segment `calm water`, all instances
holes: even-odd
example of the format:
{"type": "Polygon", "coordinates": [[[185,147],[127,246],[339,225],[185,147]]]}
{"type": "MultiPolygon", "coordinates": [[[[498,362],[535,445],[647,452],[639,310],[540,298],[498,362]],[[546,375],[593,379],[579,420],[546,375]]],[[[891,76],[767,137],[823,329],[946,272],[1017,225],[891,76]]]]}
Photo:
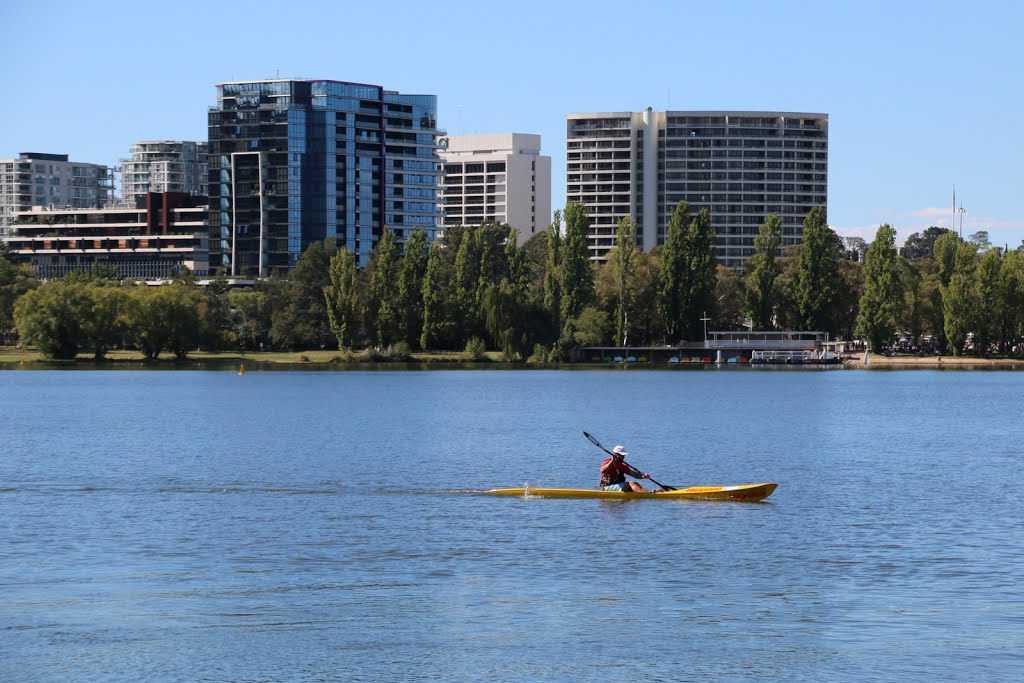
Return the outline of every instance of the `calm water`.
{"type": "Polygon", "coordinates": [[[697,681],[1021,680],[1024,637],[1021,406],[1024,374],[1007,372],[735,371],[629,371],[228,372],[82,371],[0,372],[0,681],[697,681]],[[601,454],[581,436],[585,428],[609,446],[625,443],[632,461],[665,483],[684,485],[778,481],[780,489],[765,503],[497,499],[471,492],[501,485],[594,486],[601,454]]]}

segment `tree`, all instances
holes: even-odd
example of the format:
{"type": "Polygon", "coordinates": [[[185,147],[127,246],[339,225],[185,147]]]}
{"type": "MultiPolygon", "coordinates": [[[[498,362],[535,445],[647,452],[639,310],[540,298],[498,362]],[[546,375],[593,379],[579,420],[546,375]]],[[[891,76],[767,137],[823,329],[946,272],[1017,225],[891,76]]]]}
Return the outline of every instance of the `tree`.
{"type": "Polygon", "coordinates": [[[942,296],[946,338],[955,356],[962,355],[967,336],[974,325],[977,306],[977,291],[974,283],[976,264],[976,244],[961,242],[956,248],[954,264],[948,285],[943,288],[942,296]]]}
{"type": "Polygon", "coordinates": [[[836,332],[839,326],[836,320],[836,306],[839,283],[838,262],[842,247],[840,238],[827,224],[824,207],[815,207],[807,215],[803,224],[803,239],[796,271],[794,298],[798,326],[801,330],[836,332]]]}
{"type": "Polygon", "coordinates": [[[319,348],[331,342],[332,338],[327,312],[324,288],[330,284],[330,261],[337,248],[334,240],[328,239],[321,242],[314,242],[303,253],[290,273],[287,281],[267,290],[272,313],[271,341],[280,348],[319,348]]]}
{"type": "Polygon", "coordinates": [[[46,283],[21,295],[14,307],[14,320],[21,340],[24,344],[36,346],[44,356],[56,359],[73,359],[86,339],[81,323],[91,316],[92,301],[84,283],[55,281],[46,283]]]}
{"type": "Polygon", "coordinates": [[[15,327],[14,315],[15,303],[22,295],[38,286],[39,282],[31,268],[25,264],[15,264],[6,257],[6,247],[0,241],[0,331],[6,343],[7,334],[15,327]]]}
{"type": "Polygon", "coordinates": [[[768,330],[774,329],[777,302],[776,281],[781,271],[776,261],[776,254],[782,243],[782,218],[773,212],[760,227],[759,232],[754,241],[755,252],[748,262],[750,272],[746,280],[746,304],[755,329],[768,330]]]}
{"type": "Polygon", "coordinates": [[[426,272],[428,248],[426,232],[422,229],[416,229],[405,242],[399,278],[398,303],[400,314],[400,336],[412,347],[419,345],[423,324],[423,280],[426,272]]]}
{"type": "Polygon", "coordinates": [[[398,277],[397,248],[393,231],[385,229],[377,245],[369,266],[369,301],[367,317],[367,325],[376,344],[387,347],[399,339],[400,323],[400,315],[398,277]]]}
{"type": "Polygon", "coordinates": [[[873,242],[866,253],[864,269],[865,279],[865,290],[860,302],[860,312],[857,322],[857,334],[868,340],[873,352],[880,353],[886,343],[890,342],[896,330],[896,317],[899,311],[903,292],[900,276],[900,268],[895,247],[895,230],[887,223],[879,227],[873,242]]]}
{"type": "Polygon", "coordinates": [[[85,291],[91,299],[91,306],[87,318],[81,322],[84,335],[83,346],[88,346],[97,360],[104,358],[109,350],[123,339],[125,331],[125,315],[128,297],[125,290],[116,286],[98,286],[94,284],[87,287],[85,291]]]}
{"type": "Polygon", "coordinates": [[[573,322],[574,333],[578,343],[583,346],[599,346],[607,342],[611,326],[607,313],[593,306],[587,306],[573,322]]]}
{"type": "Polygon", "coordinates": [[[324,290],[329,323],[332,332],[336,338],[340,349],[349,349],[354,347],[360,331],[360,306],[359,271],[353,255],[346,247],[341,246],[331,258],[329,269],[330,283],[324,290]]]}
{"type": "Polygon", "coordinates": [[[916,232],[910,235],[905,242],[902,255],[909,260],[914,260],[931,257],[933,256],[933,249],[935,241],[941,236],[948,233],[956,235],[956,233],[946,228],[933,226],[928,228],[921,233],[916,232]]]}
{"type": "Polygon", "coordinates": [[[714,329],[725,330],[739,329],[745,316],[746,310],[746,295],[744,279],[738,273],[718,264],[716,271],[716,283],[715,292],[716,304],[711,323],[714,329]]]}
{"type": "Polygon", "coordinates": [[[976,245],[978,252],[985,252],[991,248],[991,244],[988,231],[981,230],[972,234],[968,237],[968,241],[976,245]]]}
{"type": "MultiPolygon", "coordinates": [[[[1003,307],[1005,299],[1001,291],[1001,273],[1003,261],[1000,249],[989,249],[982,254],[978,263],[976,281],[978,294],[974,330],[974,349],[977,356],[987,355],[990,344],[998,339],[1000,330],[1000,323],[1003,317],[1003,307]]],[[[979,244],[972,239],[971,244],[979,244]]]]}
{"type": "Polygon", "coordinates": [[[636,223],[628,217],[624,217],[619,221],[616,238],[616,249],[617,257],[614,263],[618,288],[618,298],[616,310],[616,332],[615,341],[623,346],[628,345],[629,333],[629,313],[632,307],[631,294],[629,286],[630,270],[634,255],[637,251],[636,236],[636,223]]]}
{"type": "Polygon", "coordinates": [[[543,283],[544,295],[544,307],[548,312],[557,329],[561,329],[561,302],[562,298],[561,285],[561,236],[560,232],[561,218],[561,212],[556,210],[554,214],[554,221],[549,227],[546,234],[546,257],[543,283]]]}
{"type": "Polygon", "coordinates": [[[933,244],[933,251],[940,281],[943,287],[948,286],[952,277],[956,264],[959,246],[962,242],[955,232],[949,231],[937,237],[933,244]]]}
{"type": "Polygon", "coordinates": [[[268,341],[271,324],[271,317],[268,304],[268,298],[265,292],[257,290],[233,290],[228,293],[229,304],[233,312],[233,322],[239,338],[247,341],[250,348],[254,350],[258,349],[263,342],[268,341]]]}
{"type": "Polygon", "coordinates": [[[716,262],[714,256],[713,243],[714,233],[710,224],[710,214],[703,208],[696,218],[689,220],[689,208],[687,202],[679,202],[670,219],[662,257],[660,308],[668,340],[673,342],[680,338],[690,339],[699,338],[704,327],[700,319],[707,313],[714,315],[715,307],[716,262]]]}
{"type": "Polygon", "coordinates": [[[691,221],[688,202],[681,201],[674,209],[666,229],[666,239],[661,254],[661,264],[658,306],[665,332],[667,341],[674,343],[682,338],[683,330],[682,320],[686,283],[686,231],[691,221]]]}
{"type": "Polygon", "coordinates": [[[424,305],[423,328],[420,339],[420,346],[424,349],[433,349],[440,348],[454,340],[457,335],[451,309],[445,293],[450,291],[451,273],[447,267],[444,254],[445,248],[440,242],[434,241],[430,247],[422,288],[422,293],[424,305]]]}
{"type": "Polygon", "coordinates": [[[592,303],[594,296],[593,273],[589,259],[588,237],[590,220],[583,205],[576,202],[569,202],[566,206],[564,215],[566,226],[564,239],[561,250],[561,283],[562,298],[560,316],[569,326],[582,312],[584,308],[592,303]]]}

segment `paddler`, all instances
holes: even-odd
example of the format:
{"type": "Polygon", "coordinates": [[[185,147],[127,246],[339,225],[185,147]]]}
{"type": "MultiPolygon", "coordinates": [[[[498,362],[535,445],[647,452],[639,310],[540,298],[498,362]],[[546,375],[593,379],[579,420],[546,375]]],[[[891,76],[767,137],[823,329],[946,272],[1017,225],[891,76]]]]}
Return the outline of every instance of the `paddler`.
{"type": "Polygon", "coordinates": [[[650,475],[640,472],[625,462],[624,457],[629,454],[622,445],[616,445],[612,451],[612,457],[603,461],[600,470],[601,475],[600,488],[606,491],[617,491],[643,493],[648,493],[638,482],[626,482],[626,475],[639,479],[648,479],[650,475]]]}

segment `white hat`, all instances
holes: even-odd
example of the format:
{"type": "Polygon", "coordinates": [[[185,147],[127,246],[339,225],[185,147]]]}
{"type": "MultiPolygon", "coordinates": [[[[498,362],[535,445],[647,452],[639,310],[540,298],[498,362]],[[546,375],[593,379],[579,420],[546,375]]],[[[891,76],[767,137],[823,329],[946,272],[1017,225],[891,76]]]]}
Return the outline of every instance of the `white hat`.
{"type": "Polygon", "coordinates": [[[613,449],[613,455],[620,455],[625,456],[629,455],[622,445],[616,445],[613,449]]]}

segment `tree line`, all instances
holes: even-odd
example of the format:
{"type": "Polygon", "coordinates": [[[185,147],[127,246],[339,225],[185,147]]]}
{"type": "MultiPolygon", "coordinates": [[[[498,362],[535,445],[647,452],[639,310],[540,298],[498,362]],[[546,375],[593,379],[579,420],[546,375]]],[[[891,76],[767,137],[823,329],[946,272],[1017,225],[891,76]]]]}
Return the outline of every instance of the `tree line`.
{"type": "Polygon", "coordinates": [[[386,229],[365,268],[359,268],[352,253],[329,240],[309,246],[287,277],[270,277],[247,289],[232,289],[222,277],[201,288],[187,272],[168,286],[148,287],[120,282],[103,267],[50,282],[39,282],[27,267],[0,253],[0,329],[56,359],[88,352],[101,359],[113,347],[131,345],[151,359],[166,351],[183,358],[192,348],[301,350],[318,348],[429,350],[497,349],[505,360],[553,362],[567,359],[573,346],[640,346],[702,341],[705,317],[710,329],[734,330],[746,323],[756,330],[809,330],[829,332],[836,338],[863,338],[878,352],[900,332],[919,338],[930,335],[936,351],[961,353],[971,337],[976,352],[1010,351],[1024,330],[1024,252],[989,248],[937,227],[910,237],[903,256],[895,249],[895,230],[881,225],[862,263],[848,259],[841,239],[827,224],[824,208],[813,208],[804,219],[802,244],[782,249],[782,218],[769,214],[754,241],[755,252],[741,274],[716,265],[710,216],[705,209],[693,216],[686,201],[676,206],[666,227],[665,242],[647,253],[636,248],[636,223],[625,217],[617,225],[616,244],[602,265],[591,261],[588,246],[589,218],[583,205],[570,202],[546,231],[518,246],[514,229],[502,224],[450,228],[432,243],[421,229],[401,243],[386,229]]]}

